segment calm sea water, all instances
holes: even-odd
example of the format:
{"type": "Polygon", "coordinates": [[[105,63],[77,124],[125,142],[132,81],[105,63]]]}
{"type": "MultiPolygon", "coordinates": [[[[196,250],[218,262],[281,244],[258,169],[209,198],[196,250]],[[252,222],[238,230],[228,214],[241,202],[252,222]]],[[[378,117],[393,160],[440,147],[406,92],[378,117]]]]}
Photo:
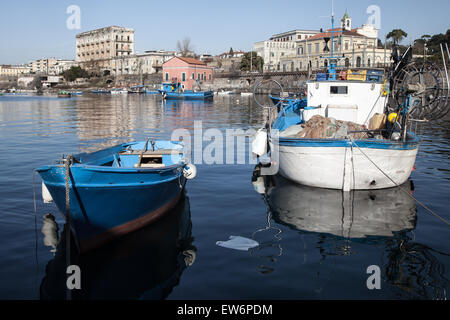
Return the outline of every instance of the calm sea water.
{"type": "MultiPolygon", "coordinates": [[[[161,220],[86,256],[74,256],[75,260],[82,270],[82,290],[73,293],[73,298],[183,299],[446,299],[449,291],[450,246],[449,227],[433,216],[397,189],[353,193],[345,197],[338,191],[309,188],[296,185],[279,177],[271,177],[264,180],[253,174],[255,164],[198,164],[198,177],[188,182],[185,198],[161,220]],[[248,251],[240,251],[217,246],[216,241],[227,240],[231,235],[255,239],[261,245],[248,251]],[[381,290],[367,289],[367,266],[378,265],[381,271],[381,290]]],[[[264,112],[249,98],[237,96],[215,97],[214,102],[163,102],[156,96],[130,95],[126,96],[84,96],[68,99],[50,97],[22,96],[0,97],[0,135],[6,148],[0,155],[0,299],[17,299],[64,298],[65,265],[64,240],[55,251],[44,244],[42,231],[44,213],[55,215],[61,239],[64,220],[54,204],[45,204],[41,201],[40,178],[36,174],[35,183],[37,213],[35,217],[33,201],[33,168],[52,163],[63,154],[91,151],[131,140],[143,140],[147,137],[169,138],[175,128],[194,129],[194,120],[202,120],[203,130],[214,128],[221,130],[259,128],[264,122],[264,112]]],[[[422,142],[411,181],[403,187],[411,189],[415,197],[445,218],[450,221],[450,126],[448,120],[422,128],[422,142]]],[[[239,149],[248,157],[248,143],[245,151],[239,149]]]]}

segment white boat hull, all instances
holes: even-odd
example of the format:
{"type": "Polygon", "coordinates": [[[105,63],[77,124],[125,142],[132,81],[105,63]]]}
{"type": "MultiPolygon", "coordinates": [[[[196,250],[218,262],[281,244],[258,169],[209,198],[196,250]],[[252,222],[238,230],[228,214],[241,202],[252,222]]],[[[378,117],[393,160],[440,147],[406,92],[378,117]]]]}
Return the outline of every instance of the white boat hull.
{"type": "Polygon", "coordinates": [[[275,144],[271,141],[270,145],[272,156],[278,152],[279,173],[286,178],[303,185],[325,188],[340,189],[345,191],[358,190],[380,189],[394,187],[403,183],[409,178],[413,168],[418,150],[418,146],[411,149],[385,149],[352,147],[350,143],[348,147],[343,146],[333,147],[327,146],[323,147],[317,146],[286,146],[275,144]],[[389,176],[395,184],[388,178],[389,176]]]}

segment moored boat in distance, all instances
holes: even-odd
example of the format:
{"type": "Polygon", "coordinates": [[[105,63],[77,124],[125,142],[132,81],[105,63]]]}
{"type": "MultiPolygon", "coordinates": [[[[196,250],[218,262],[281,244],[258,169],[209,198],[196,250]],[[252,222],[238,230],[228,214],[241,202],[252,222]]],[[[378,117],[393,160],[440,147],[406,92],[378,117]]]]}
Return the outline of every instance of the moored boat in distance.
{"type": "Polygon", "coordinates": [[[128,94],[128,90],[125,88],[112,88],[110,91],[111,94],[114,95],[120,95],[118,94],[124,95],[128,94]]]}
{"type": "Polygon", "coordinates": [[[185,90],[183,85],[180,83],[176,83],[173,82],[169,83],[162,83],[162,87],[159,91],[164,99],[190,100],[202,100],[213,99],[213,91],[203,91],[185,90]]]}
{"type": "Polygon", "coordinates": [[[66,91],[62,90],[58,92],[57,95],[58,98],[70,98],[72,95],[72,93],[68,91],[66,91]]]}
{"type": "Polygon", "coordinates": [[[186,183],[186,179],[195,177],[195,167],[185,161],[182,143],[167,141],[152,141],[148,139],[144,142],[133,142],[122,144],[92,153],[82,153],[63,158],[58,164],[43,166],[36,169],[43,181],[43,195],[47,201],[54,201],[60,211],[66,216],[66,202],[68,197],[70,202],[69,220],[80,248],[82,252],[95,248],[117,237],[135,230],[157,219],[176,204],[186,183]],[[66,179],[70,180],[68,189],[66,185],[66,179]]]}
{"type": "Polygon", "coordinates": [[[98,88],[100,89],[97,89],[91,90],[91,93],[98,94],[107,94],[111,93],[110,90],[104,89],[98,88]]]}

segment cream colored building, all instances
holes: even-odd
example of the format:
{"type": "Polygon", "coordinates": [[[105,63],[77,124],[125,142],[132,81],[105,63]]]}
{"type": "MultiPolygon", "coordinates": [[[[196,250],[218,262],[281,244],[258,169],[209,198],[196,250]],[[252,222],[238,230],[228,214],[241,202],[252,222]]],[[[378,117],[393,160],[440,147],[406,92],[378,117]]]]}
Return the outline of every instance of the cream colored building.
{"type": "Polygon", "coordinates": [[[31,62],[31,69],[32,73],[36,73],[49,74],[52,69],[57,62],[57,59],[52,57],[52,58],[39,59],[31,62]]]}
{"type": "Polygon", "coordinates": [[[326,68],[330,62],[331,50],[333,48],[333,56],[337,58],[337,67],[380,67],[390,63],[390,59],[391,51],[378,46],[378,30],[371,25],[363,25],[360,27],[352,29],[351,19],[346,12],[344,16],[341,20],[341,26],[332,30],[330,29],[300,41],[296,43],[296,47],[294,52],[280,58],[281,71],[300,71],[307,70],[309,66],[313,70],[326,68]],[[333,43],[330,41],[333,35],[333,43]]]}
{"type": "Polygon", "coordinates": [[[28,74],[32,71],[30,66],[22,65],[0,65],[0,76],[16,76],[28,74]]]}
{"type": "Polygon", "coordinates": [[[130,75],[149,74],[157,72],[162,69],[162,64],[174,56],[176,52],[160,50],[161,51],[147,51],[144,53],[140,53],[131,55],[114,57],[109,59],[97,60],[95,62],[85,63],[85,67],[92,70],[95,69],[102,74],[119,75],[130,75]]]}
{"type": "Polygon", "coordinates": [[[111,26],[103,28],[89,31],[76,35],[76,62],[85,62],[95,60],[102,60],[122,56],[126,56],[134,54],[134,30],[130,28],[125,28],[117,26],[111,26]]]}
{"type": "Polygon", "coordinates": [[[66,70],[70,69],[70,67],[78,65],[74,60],[70,60],[51,58],[47,58],[45,59],[39,59],[30,63],[31,67],[31,72],[37,74],[55,75],[59,75],[66,70]]]}
{"type": "Polygon", "coordinates": [[[295,30],[273,35],[269,40],[262,41],[254,43],[254,51],[263,58],[264,62],[263,71],[280,71],[281,69],[280,60],[286,56],[290,56],[294,55],[296,51],[297,43],[303,40],[318,34],[321,31],[315,30],[295,30]]]}
{"type": "MultiPolygon", "coordinates": [[[[264,59],[264,71],[303,71],[308,69],[308,65],[312,70],[325,68],[329,63],[329,57],[331,54],[331,29],[325,31],[307,30],[295,30],[274,35],[268,40],[254,43],[254,51],[264,59]]],[[[374,67],[389,64],[391,52],[382,48],[378,47],[378,30],[371,25],[363,25],[357,28],[352,28],[351,19],[346,12],[341,21],[340,27],[333,29],[333,56],[338,57],[338,66],[347,67],[374,67]]]]}

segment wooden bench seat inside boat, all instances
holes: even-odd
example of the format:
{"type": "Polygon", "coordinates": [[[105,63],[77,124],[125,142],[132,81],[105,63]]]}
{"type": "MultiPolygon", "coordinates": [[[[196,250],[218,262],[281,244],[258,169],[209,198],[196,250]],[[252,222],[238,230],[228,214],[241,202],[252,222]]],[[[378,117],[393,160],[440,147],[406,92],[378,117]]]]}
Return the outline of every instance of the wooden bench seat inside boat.
{"type": "MultiPolygon", "coordinates": [[[[155,151],[149,150],[146,151],[142,154],[145,155],[163,155],[178,154],[182,154],[183,152],[183,150],[168,149],[160,149],[158,150],[153,150],[155,151]]],[[[142,150],[132,150],[131,152],[129,151],[123,151],[119,152],[119,155],[140,155],[142,152],[142,150]]]]}
{"type": "Polygon", "coordinates": [[[168,165],[167,161],[172,162],[166,158],[174,155],[179,156],[177,155],[183,154],[183,150],[165,149],[158,149],[156,150],[147,150],[143,152],[143,150],[126,150],[119,152],[119,156],[121,160],[121,164],[126,167],[145,168],[160,168],[164,167],[168,165]]]}

